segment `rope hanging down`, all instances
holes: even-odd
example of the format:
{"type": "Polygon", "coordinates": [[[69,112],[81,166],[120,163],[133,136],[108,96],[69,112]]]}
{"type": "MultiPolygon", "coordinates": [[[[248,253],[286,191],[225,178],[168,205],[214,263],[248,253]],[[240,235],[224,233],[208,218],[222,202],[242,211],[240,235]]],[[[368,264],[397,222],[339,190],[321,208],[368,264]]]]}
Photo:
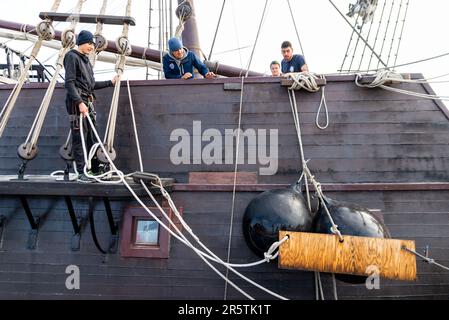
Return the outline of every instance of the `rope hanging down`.
{"type": "MultiPolygon", "coordinates": [[[[32,160],[37,154],[37,142],[53,95],[56,84],[56,76],[52,78],[43,100],[40,106],[36,117],[33,123],[25,142],[18,148],[18,153],[21,158],[25,160],[32,160]]],[[[62,33],[61,40],[63,46],[59,52],[59,53],[56,65],[55,75],[59,74],[63,67],[63,61],[66,53],[74,47],[76,41],[75,28],[77,24],[77,18],[71,18],[71,25],[62,33]]],[[[84,1],[84,0],[79,0],[75,13],[80,14],[84,1]]]]}
{"type": "MultiPolygon", "coordinates": [[[[118,109],[122,76],[124,72],[124,68],[127,56],[130,55],[132,50],[130,42],[128,38],[130,24],[126,23],[123,26],[123,31],[116,41],[116,44],[120,55],[117,61],[116,68],[117,80],[115,84],[107,125],[103,142],[110,157],[115,161],[116,155],[114,148],[114,142],[118,109]]],[[[107,158],[104,154],[102,149],[98,149],[97,156],[98,160],[104,163],[108,163],[107,158]]],[[[132,0],[128,0],[126,10],[126,16],[131,16],[131,10],[132,0]]]]}
{"type": "MultiPolygon", "coordinates": [[[[323,75],[319,75],[319,76],[314,73],[306,72],[300,73],[293,73],[289,74],[290,79],[294,81],[293,85],[288,90],[295,90],[304,89],[312,93],[317,92],[321,89],[320,88],[317,83],[317,79],[321,79],[325,80],[325,77],[323,75]]],[[[316,125],[319,129],[324,130],[328,128],[329,124],[329,115],[327,103],[325,95],[325,86],[322,89],[322,95],[319,107],[316,116],[316,122],[315,120],[316,125]],[[326,121],[325,125],[321,126],[319,122],[319,118],[323,105],[325,111],[326,121]]]]}
{"type": "MultiPolygon", "coordinates": [[[[27,63],[17,83],[11,93],[0,114],[0,139],[7,125],[8,121],[16,103],[18,97],[24,84],[27,79],[28,72],[36,58],[42,46],[43,41],[49,41],[54,39],[55,33],[51,20],[47,18],[39,23],[36,28],[38,35],[38,39],[35,43],[27,63]]],[[[50,12],[56,12],[59,7],[61,0],[55,0],[53,5],[50,12]]]]}
{"type": "MultiPolygon", "coordinates": [[[[340,241],[343,242],[344,240],[342,235],[334,221],[324,201],[324,195],[322,191],[321,186],[316,180],[309,169],[305,157],[300,124],[298,108],[296,97],[295,88],[297,88],[296,81],[295,83],[288,91],[289,98],[291,106],[293,116],[299,144],[301,157],[301,162],[303,173],[300,179],[304,178],[305,182],[308,204],[310,210],[311,206],[310,198],[307,180],[310,180],[314,187],[317,195],[327,214],[332,226],[331,228],[331,232],[339,237],[340,241]]],[[[304,85],[305,90],[310,88],[304,85]]],[[[314,90],[315,88],[311,88],[314,90]]]]}
{"type": "MultiPolygon", "coordinates": [[[[294,81],[294,84],[289,88],[288,93],[298,139],[300,150],[302,173],[299,182],[303,179],[306,190],[307,201],[309,210],[311,210],[311,202],[308,181],[309,179],[314,186],[316,194],[324,208],[331,224],[332,225],[330,231],[339,237],[341,243],[344,239],[340,231],[334,221],[330,213],[324,200],[324,195],[320,183],[317,182],[308,167],[305,158],[300,122],[295,90],[302,88],[310,92],[317,92],[319,88],[316,82],[317,76],[309,73],[303,73],[301,74],[292,74],[291,77],[294,81]]],[[[324,300],[323,290],[320,273],[316,272],[314,273],[316,296],[317,300],[321,299],[324,300]]],[[[336,300],[338,299],[336,283],[337,282],[333,281],[334,295],[336,300]]],[[[317,117],[317,126],[320,128],[318,124],[318,112],[317,117]]],[[[326,115],[327,113],[327,105],[326,107],[326,115]]]]}
{"type": "MultiPolygon", "coordinates": [[[[105,150],[104,152],[112,169],[111,172],[116,173],[119,178],[118,183],[123,183],[135,198],[150,215],[166,230],[177,239],[190,248],[214,271],[238,291],[249,299],[253,300],[253,298],[227,278],[210,263],[206,258],[212,261],[222,264],[238,276],[249,283],[279,299],[285,300],[287,299],[273,292],[251,280],[235,270],[234,267],[250,267],[273,260],[278,256],[278,253],[273,254],[276,249],[283,243],[288,240],[288,237],[274,243],[272,245],[265,255],[265,259],[255,263],[245,264],[232,264],[226,263],[206,247],[190,229],[177,209],[170,196],[163,186],[161,180],[157,175],[153,175],[159,183],[153,185],[160,188],[161,192],[168,201],[172,209],[185,228],[192,236],[210,255],[197,248],[185,237],[172,220],[168,216],[148,189],[143,181],[140,182],[154,203],[167,220],[169,221],[173,229],[165,225],[157,216],[153,214],[132,189],[126,180],[126,176],[122,172],[118,170],[105,150]]],[[[97,141],[101,141],[90,118],[88,118],[88,122],[92,129],[97,141]]],[[[136,124],[134,120],[133,123],[137,146],[139,146],[139,142],[137,132],[136,124]]],[[[85,159],[87,156],[86,145],[82,140],[85,159]]],[[[140,160],[140,168],[143,169],[140,152],[138,147],[138,151],[140,160]]],[[[133,107],[131,96],[130,97],[130,106],[132,111],[133,107]]],[[[87,164],[83,170],[87,173],[87,164]]],[[[104,149],[104,145],[100,143],[99,146],[104,149]]],[[[101,183],[108,183],[104,181],[98,181],[101,183]]],[[[128,91],[130,89],[128,82],[128,91]]]]}
{"type": "MultiPolygon", "coordinates": [[[[228,239],[227,258],[227,263],[229,263],[231,252],[232,239],[234,218],[236,193],[237,175],[238,170],[240,145],[241,131],[243,108],[243,102],[245,83],[245,78],[247,78],[249,74],[250,67],[252,63],[254,55],[258,42],[265,20],[269,4],[269,0],[266,0],[264,6],[261,18],[259,24],[257,33],[255,38],[254,43],[251,54],[248,61],[247,70],[245,76],[241,78],[241,90],[239,108],[238,122],[237,137],[236,149],[235,162],[233,184],[232,202],[231,207],[230,222],[230,226],[228,239]]],[[[227,298],[228,282],[226,281],[224,289],[224,300],[228,299],[227,298]]],[[[226,270],[226,280],[227,280],[229,275],[229,270],[226,270]]]]}

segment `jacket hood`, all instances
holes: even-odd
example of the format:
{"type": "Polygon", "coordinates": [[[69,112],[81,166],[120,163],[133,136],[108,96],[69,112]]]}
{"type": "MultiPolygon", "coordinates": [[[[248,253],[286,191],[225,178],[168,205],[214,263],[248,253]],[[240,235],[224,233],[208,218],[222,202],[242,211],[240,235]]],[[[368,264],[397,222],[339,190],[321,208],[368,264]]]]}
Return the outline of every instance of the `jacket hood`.
{"type": "Polygon", "coordinates": [[[183,48],[185,52],[184,57],[182,59],[178,59],[174,57],[171,53],[171,52],[168,53],[169,57],[176,61],[182,61],[187,57],[189,53],[189,49],[185,47],[183,47],[183,48]]]}

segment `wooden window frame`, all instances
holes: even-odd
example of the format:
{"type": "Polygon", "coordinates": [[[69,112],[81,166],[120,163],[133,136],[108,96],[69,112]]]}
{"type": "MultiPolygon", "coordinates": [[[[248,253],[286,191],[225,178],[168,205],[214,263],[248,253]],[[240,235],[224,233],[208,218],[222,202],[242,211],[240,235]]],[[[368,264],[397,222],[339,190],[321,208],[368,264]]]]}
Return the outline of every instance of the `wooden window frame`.
{"type": "MultiPolygon", "coordinates": [[[[126,207],[124,211],[124,217],[122,227],[120,249],[121,257],[128,258],[152,258],[167,259],[169,258],[170,244],[170,233],[158,224],[158,245],[141,245],[135,244],[136,234],[136,224],[138,220],[148,220],[155,221],[143,207],[126,207]]],[[[157,218],[161,220],[167,226],[170,224],[157,207],[149,207],[149,210],[155,214],[157,218]]],[[[171,208],[167,207],[163,207],[164,212],[172,219],[173,213],[171,208]]]]}

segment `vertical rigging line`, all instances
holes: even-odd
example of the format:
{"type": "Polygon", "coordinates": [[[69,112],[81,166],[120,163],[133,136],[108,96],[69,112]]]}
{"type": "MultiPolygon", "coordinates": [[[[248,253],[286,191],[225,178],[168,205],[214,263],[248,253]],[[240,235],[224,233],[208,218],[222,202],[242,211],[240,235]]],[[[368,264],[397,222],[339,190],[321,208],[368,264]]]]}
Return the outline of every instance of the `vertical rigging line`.
{"type": "MultiPolygon", "coordinates": [[[[162,63],[163,57],[163,35],[162,12],[162,1],[164,0],[159,0],[158,2],[158,6],[159,24],[159,39],[160,63],[162,63]]],[[[162,79],[162,71],[159,71],[158,76],[159,80],[162,79]]]]}
{"type": "MultiPolygon", "coordinates": [[[[245,77],[248,77],[249,71],[253,58],[254,54],[263,25],[265,21],[267,10],[268,4],[270,0],[266,0],[265,3],[261,19],[251,55],[248,64],[247,71],[244,77],[242,75],[240,102],[237,135],[236,149],[235,164],[234,175],[233,190],[231,210],[230,225],[229,236],[228,240],[227,261],[228,264],[230,260],[232,239],[233,229],[233,225],[235,209],[236,189],[238,166],[240,144],[242,115],[243,110],[244,84],[245,77]]],[[[224,291],[224,300],[227,300],[228,281],[226,281],[224,291]]],[[[229,276],[229,269],[226,269],[226,280],[229,276]]]]}
{"type": "Polygon", "coordinates": [[[218,21],[214,36],[211,47],[210,52],[208,58],[209,62],[210,61],[213,53],[213,51],[218,33],[222,18],[226,2],[226,0],[223,0],[223,2],[221,10],[218,21]]]}
{"type": "Polygon", "coordinates": [[[403,0],[401,0],[399,5],[398,14],[396,20],[394,29],[393,33],[390,47],[387,59],[387,66],[389,63],[390,59],[392,50],[394,45],[397,29],[400,17],[402,10],[403,4],[403,0]]]}
{"type": "MultiPolygon", "coordinates": [[[[354,49],[352,58],[350,64],[348,68],[348,71],[351,71],[352,66],[357,52],[361,37],[357,37],[357,39],[356,44],[354,49]]],[[[360,34],[362,34],[365,24],[362,18],[362,25],[360,29],[360,34]]],[[[366,45],[365,43],[365,47],[366,49],[366,45]]],[[[367,40],[368,42],[368,39],[367,40]]]]}
{"type": "Polygon", "coordinates": [[[404,30],[406,20],[408,12],[409,6],[409,0],[407,0],[405,12],[403,21],[402,22],[402,26],[400,34],[398,41],[398,45],[395,56],[395,60],[393,65],[396,66],[399,52],[404,30]]]}
{"type": "MultiPolygon", "coordinates": [[[[384,15],[387,2],[387,0],[384,0],[384,4],[382,10],[381,16],[380,16],[378,28],[376,34],[374,43],[373,48],[375,50],[377,44],[378,38],[380,31],[384,15]]],[[[367,69],[368,70],[370,69],[373,57],[374,56],[374,52],[371,52],[371,54],[369,62],[367,69]]]]}
{"type": "Polygon", "coordinates": [[[305,56],[305,53],[302,44],[299,34],[298,28],[297,27],[296,20],[294,16],[290,1],[291,0],[287,0],[288,5],[290,13],[293,23],[297,37],[302,53],[303,56],[305,56]]]}
{"type": "MultiPolygon", "coordinates": [[[[367,37],[367,42],[369,43],[370,38],[373,25],[374,25],[375,15],[377,11],[378,10],[376,10],[371,21],[371,22],[367,37]]],[[[367,46],[367,44],[365,44],[364,49],[363,49],[361,57],[360,62],[358,69],[358,71],[360,71],[362,66],[366,50],[367,46]]]]}
{"type": "MultiPolygon", "coordinates": [[[[389,15],[385,31],[384,36],[382,43],[381,50],[379,56],[382,57],[382,55],[387,36],[390,23],[392,14],[393,12],[394,4],[394,0],[391,0],[391,6],[389,15]]],[[[379,59],[377,66],[379,69],[380,61],[379,59]]]]}
{"type": "Polygon", "coordinates": [[[354,28],[353,29],[346,51],[342,64],[340,68],[340,71],[343,71],[344,65],[349,55],[350,47],[352,43],[354,34],[355,34],[358,21],[360,17],[360,10],[357,16],[356,20],[352,28],[354,28]]]}

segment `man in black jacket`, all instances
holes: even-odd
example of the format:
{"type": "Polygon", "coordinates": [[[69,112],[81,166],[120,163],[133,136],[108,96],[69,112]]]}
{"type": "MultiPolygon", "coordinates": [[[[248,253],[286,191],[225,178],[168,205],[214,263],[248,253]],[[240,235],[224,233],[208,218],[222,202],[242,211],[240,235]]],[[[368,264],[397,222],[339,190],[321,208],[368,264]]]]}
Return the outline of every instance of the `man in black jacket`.
{"type": "MultiPolygon", "coordinates": [[[[70,117],[70,121],[72,136],[72,153],[74,157],[79,175],[77,180],[84,181],[90,181],[83,173],[85,163],[81,138],[80,125],[83,125],[84,135],[87,151],[88,152],[95,142],[94,135],[86,118],[80,124],[80,113],[85,117],[90,116],[95,125],[95,111],[93,105],[95,99],[94,90],[100,89],[113,86],[117,80],[116,76],[110,81],[95,82],[92,66],[89,59],[89,55],[95,50],[95,42],[93,34],[85,30],[79,33],[77,40],[77,49],[72,50],[67,53],[64,60],[65,76],[65,87],[67,92],[66,99],[66,107],[70,117]]],[[[98,174],[99,168],[99,164],[97,160],[93,158],[91,171],[98,174]]]]}

